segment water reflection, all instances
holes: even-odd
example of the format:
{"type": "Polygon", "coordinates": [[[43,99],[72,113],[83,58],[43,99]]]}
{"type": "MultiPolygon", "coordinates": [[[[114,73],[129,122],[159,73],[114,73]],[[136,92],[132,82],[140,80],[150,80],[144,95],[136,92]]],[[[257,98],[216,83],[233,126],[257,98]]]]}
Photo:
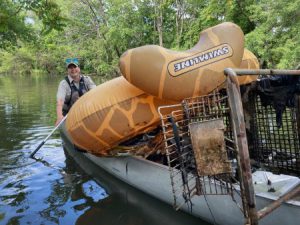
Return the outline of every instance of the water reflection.
{"type": "Polygon", "coordinates": [[[61,145],[61,141],[58,134],[52,138],[50,143],[45,146],[43,158],[52,153],[51,160],[57,160],[55,163],[51,162],[46,168],[44,163],[33,161],[28,158],[29,154],[44,137],[44,135],[52,129],[54,120],[53,115],[55,104],[55,95],[58,79],[45,76],[36,76],[32,77],[28,76],[12,77],[8,76],[6,77],[0,77],[0,127],[0,171],[0,224],[31,224],[35,221],[38,224],[44,223],[41,221],[48,221],[48,219],[44,220],[40,218],[40,211],[48,204],[45,200],[51,192],[51,183],[60,179],[60,172],[56,168],[64,168],[64,155],[61,151],[61,145]],[[52,154],[55,152],[60,150],[61,154],[52,154]]]}
{"type": "Polygon", "coordinates": [[[89,171],[82,171],[74,161],[65,155],[59,133],[55,133],[36,155],[39,160],[35,161],[29,158],[30,154],[53,128],[55,117],[55,94],[61,77],[37,76],[8,77],[0,77],[0,168],[0,224],[77,224],[81,225],[92,224],[120,224],[124,225],[145,224],[153,225],[157,224],[195,224],[199,225],[200,221],[181,212],[177,213],[170,207],[125,185],[121,185],[118,181],[102,172],[96,173],[96,168],[85,166],[89,171]],[[95,181],[92,177],[96,174],[100,174],[95,181]]]}
{"type": "MultiPolygon", "coordinates": [[[[77,219],[76,224],[97,224],[102,225],[111,224],[134,225],[164,225],[168,224],[177,225],[187,224],[192,225],[207,224],[194,217],[191,216],[181,211],[177,212],[170,206],[155,199],[124,183],[117,179],[93,164],[80,154],[75,152],[73,157],[80,163],[80,169],[78,164],[77,169],[79,172],[83,168],[84,173],[89,175],[95,179],[107,192],[108,196],[100,201],[96,202],[90,201],[89,205],[90,207],[77,219]]],[[[76,165],[76,164],[66,151],[67,158],[71,165],[76,165]]],[[[70,147],[66,142],[65,147],[70,147]]]]}

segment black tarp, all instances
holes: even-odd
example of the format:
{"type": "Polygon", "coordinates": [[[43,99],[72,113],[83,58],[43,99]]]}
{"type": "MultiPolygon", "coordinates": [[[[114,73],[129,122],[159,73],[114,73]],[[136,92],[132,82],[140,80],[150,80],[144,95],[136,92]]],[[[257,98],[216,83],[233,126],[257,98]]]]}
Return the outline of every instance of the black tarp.
{"type": "Polygon", "coordinates": [[[278,75],[274,76],[271,76],[260,79],[257,86],[257,92],[260,97],[262,106],[272,105],[276,112],[276,120],[277,126],[279,129],[282,125],[282,115],[286,108],[287,107],[295,107],[295,94],[298,94],[300,91],[300,76],[290,75],[278,75]]]}

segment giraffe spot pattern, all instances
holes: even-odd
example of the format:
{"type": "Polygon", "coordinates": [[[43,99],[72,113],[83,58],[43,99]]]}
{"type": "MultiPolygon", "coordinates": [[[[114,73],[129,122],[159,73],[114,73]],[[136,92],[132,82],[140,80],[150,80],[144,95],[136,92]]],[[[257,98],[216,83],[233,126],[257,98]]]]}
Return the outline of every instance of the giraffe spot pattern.
{"type": "MultiPolygon", "coordinates": [[[[259,69],[258,61],[253,53],[244,48],[244,37],[242,32],[237,25],[230,23],[224,23],[208,29],[202,32],[198,43],[192,48],[183,52],[177,52],[157,46],[145,46],[129,50],[122,55],[119,65],[122,73],[124,77],[119,77],[98,86],[81,97],[73,106],[69,113],[66,123],[66,128],[75,145],[93,154],[100,156],[110,156],[113,148],[124,141],[128,140],[137,135],[151,130],[159,126],[160,120],[157,109],[160,106],[180,103],[183,98],[207,94],[219,86],[224,87],[225,77],[223,73],[224,68],[229,67],[252,69],[259,69]],[[226,43],[232,47],[232,56],[192,70],[177,76],[172,76],[168,71],[168,63],[175,60],[187,59],[187,66],[196,53],[198,58],[202,53],[223,43],[226,43]]],[[[240,84],[246,84],[256,79],[256,76],[245,76],[238,77],[240,84]]],[[[171,112],[166,109],[166,114],[171,112]]],[[[199,59],[194,57],[197,62],[199,59]]]]}

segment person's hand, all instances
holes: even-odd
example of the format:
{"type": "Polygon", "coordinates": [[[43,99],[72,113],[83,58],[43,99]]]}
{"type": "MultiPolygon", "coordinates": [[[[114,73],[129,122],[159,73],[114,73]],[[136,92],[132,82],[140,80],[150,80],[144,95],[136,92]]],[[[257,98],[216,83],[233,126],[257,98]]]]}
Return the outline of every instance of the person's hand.
{"type": "Polygon", "coordinates": [[[61,115],[59,117],[58,115],[56,122],[55,121],[55,126],[57,126],[61,121],[64,117],[65,116],[61,115]]]}

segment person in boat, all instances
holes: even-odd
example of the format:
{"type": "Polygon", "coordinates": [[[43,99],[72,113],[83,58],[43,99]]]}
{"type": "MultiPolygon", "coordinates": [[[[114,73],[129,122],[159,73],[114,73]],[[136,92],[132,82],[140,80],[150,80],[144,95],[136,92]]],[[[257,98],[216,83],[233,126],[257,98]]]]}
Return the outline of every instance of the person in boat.
{"type": "Polygon", "coordinates": [[[78,99],[80,97],[88,91],[96,87],[95,83],[92,80],[89,76],[85,76],[80,73],[80,70],[78,58],[67,58],[66,61],[66,66],[68,75],[59,83],[57,94],[57,105],[56,107],[57,117],[55,125],[59,123],[69,111],[72,106],[78,99]]]}

